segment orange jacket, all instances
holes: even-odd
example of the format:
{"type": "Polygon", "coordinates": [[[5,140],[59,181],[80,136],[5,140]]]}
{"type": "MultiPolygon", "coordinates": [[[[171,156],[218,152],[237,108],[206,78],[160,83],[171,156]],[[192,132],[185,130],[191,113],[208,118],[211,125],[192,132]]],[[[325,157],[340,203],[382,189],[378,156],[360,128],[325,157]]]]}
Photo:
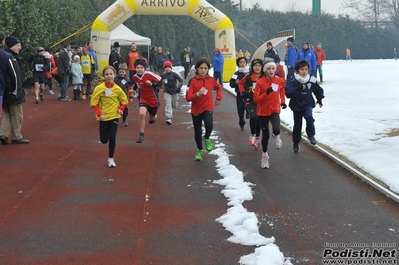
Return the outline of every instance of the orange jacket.
{"type": "Polygon", "coordinates": [[[137,58],[141,57],[140,53],[137,51],[131,51],[127,53],[125,58],[125,62],[129,70],[135,70],[134,62],[137,58]]]}
{"type": "Polygon", "coordinates": [[[316,64],[318,65],[322,65],[323,61],[327,58],[326,57],[324,50],[321,48],[319,49],[315,49],[315,53],[316,53],[317,60],[316,64]]]}
{"type": "Polygon", "coordinates": [[[269,116],[274,113],[281,113],[281,104],[285,102],[285,84],[284,79],[279,77],[275,76],[270,80],[265,76],[257,80],[256,88],[254,92],[254,101],[257,105],[257,116],[269,116]],[[268,88],[272,87],[272,83],[278,85],[277,91],[273,91],[268,94],[265,92],[268,88]]]}

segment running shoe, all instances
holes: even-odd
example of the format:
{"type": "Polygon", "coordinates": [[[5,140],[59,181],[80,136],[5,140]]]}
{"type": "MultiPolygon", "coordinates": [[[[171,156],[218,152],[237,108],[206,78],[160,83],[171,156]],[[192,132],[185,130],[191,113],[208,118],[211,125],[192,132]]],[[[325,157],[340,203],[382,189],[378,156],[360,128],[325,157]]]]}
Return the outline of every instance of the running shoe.
{"type": "Polygon", "coordinates": [[[202,161],[203,154],[203,150],[199,150],[198,148],[196,155],[195,156],[195,160],[198,161],[202,161]]]}
{"type": "Polygon", "coordinates": [[[262,155],[261,162],[261,168],[270,168],[269,159],[269,158],[268,154],[263,153],[262,155]]]}
{"type": "Polygon", "coordinates": [[[204,137],[205,145],[206,145],[206,149],[208,152],[212,151],[213,147],[213,145],[210,139],[205,139],[204,137]]]}

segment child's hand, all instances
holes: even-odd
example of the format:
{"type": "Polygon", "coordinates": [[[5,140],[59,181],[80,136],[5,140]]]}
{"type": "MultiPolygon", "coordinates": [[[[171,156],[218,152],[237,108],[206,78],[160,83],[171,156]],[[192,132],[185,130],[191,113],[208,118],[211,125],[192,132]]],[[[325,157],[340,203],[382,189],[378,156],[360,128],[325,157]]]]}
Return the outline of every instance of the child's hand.
{"type": "Polygon", "coordinates": [[[130,98],[129,101],[132,103],[134,100],[134,98],[130,98]]]}
{"type": "Polygon", "coordinates": [[[215,106],[219,106],[221,103],[221,101],[219,100],[215,100],[215,106]]]}
{"type": "Polygon", "coordinates": [[[322,108],[323,106],[322,101],[320,98],[318,101],[317,99],[317,104],[319,104],[319,107],[322,108]]]}
{"type": "Polygon", "coordinates": [[[149,80],[147,80],[146,83],[147,85],[152,86],[152,82],[149,80]]]}
{"type": "Polygon", "coordinates": [[[119,109],[118,108],[118,112],[121,116],[123,113],[123,111],[119,109]]]}
{"type": "Polygon", "coordinates": [[[102,115],[99,117],[101,121],[104,121],[104,117],[105,119],[104,115],[102,115]]]}

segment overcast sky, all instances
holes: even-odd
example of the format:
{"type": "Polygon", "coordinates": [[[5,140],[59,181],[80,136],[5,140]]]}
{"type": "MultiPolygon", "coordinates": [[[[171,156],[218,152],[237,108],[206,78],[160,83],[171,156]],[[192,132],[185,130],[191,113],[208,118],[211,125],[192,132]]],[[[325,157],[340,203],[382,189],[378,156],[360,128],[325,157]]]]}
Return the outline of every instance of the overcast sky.
{"type": "MultiPolygon", "coordinates": [[[[303,0],[299,1],[293,0],[277,0],[279,1],[271,0],[242,0],[243,8],[251,8],[254,4],[258,3],[262,8],[267,9],[273,9],[281,11],[286,11],[294,5],[300,10],[297,11],[310,11],[312,8],[312,0],[303,0]]],[[[342,4],[345,0],[321,0],[321,9],[322,13],[330,13],[335,15],[342,14],[348,14],[350,13],[342,8],[342,4]]],[[[240,0],[233,0],[235,2],[239,4],[240,0]]]]}

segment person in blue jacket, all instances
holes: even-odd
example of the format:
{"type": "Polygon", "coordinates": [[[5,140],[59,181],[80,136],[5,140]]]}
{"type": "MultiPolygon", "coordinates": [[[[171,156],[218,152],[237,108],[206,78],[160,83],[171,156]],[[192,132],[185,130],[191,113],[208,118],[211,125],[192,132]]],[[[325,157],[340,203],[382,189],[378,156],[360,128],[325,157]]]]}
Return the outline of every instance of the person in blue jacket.
{"type": "Polygon", "coordinates": [[[299,142],[301,141],[302,127],[302,123],[303,117],[306,121],[306,132],[309,141],[312,145],[316,145],[315,132],[314,120],[312,112],[316,105],[313,95],[314,93],[320,108],[323,106],[322,101],[324,97],[324,92],[317,82],[317,78],[309,76],[309,64],[307,60],[303,59],[295,63],[295,78],[287,83],[285,94],[287,98],[290,98],[289,106],[293,112],[294,119],[294,123],[292,135],[293,139],[293,149],[296,154],[299,150],[299,142]]]}
{"type": "Polygon", "coordinates": [[[294,71],[295,73],[294,66],[295,66],[297,49],[294,45],[293,42],[294,42],[294,38],[293,37],[289,37],[288,39],[287,37],[286,50],[286,54],[284,60],[284,62],[287,68],[287,79],[286,77],[287,82],[293,79],[294,77],[294,71]]]}
{"type": "Polygon", "coordinates": [[[215,54],[212,63],[213,68],[214,72],[213,76],[220,84],[223,88],[223,80],[222,75],[223,77],[224,58],[223,54],[221,52],[220,48],[215,48],[214,52],[215,54]]]}
{"type": "Polygon", "coordinates": [[[245,57],[238,57],[236,61],[237,65],[237,71],[235,72],[230,80],[230,87],[235,89],[236,94],[236,98],[237,112],[239,118],[239,122],[240,130],[243,131],[245,130],[245,125],[246,123],[244,119],[244,114],[246,107],[244,100],[240,92],[238,85],[239,81],[249,72],[249,67],[247,63],[247,61],[245,57]]]}
{"type": "Polygon", "coordinates": [[[309,63],[309,73],[311,76],[315,76],[315,71],[317,70],[317,66],[316,62],[317,62],[316,56],[314,52],[310,47],[308,42],[304,42],[302,47],[303,48],[299,50],[296,55],[296,62],[297,62],[303,59],[307,60],[309,63]]]}

